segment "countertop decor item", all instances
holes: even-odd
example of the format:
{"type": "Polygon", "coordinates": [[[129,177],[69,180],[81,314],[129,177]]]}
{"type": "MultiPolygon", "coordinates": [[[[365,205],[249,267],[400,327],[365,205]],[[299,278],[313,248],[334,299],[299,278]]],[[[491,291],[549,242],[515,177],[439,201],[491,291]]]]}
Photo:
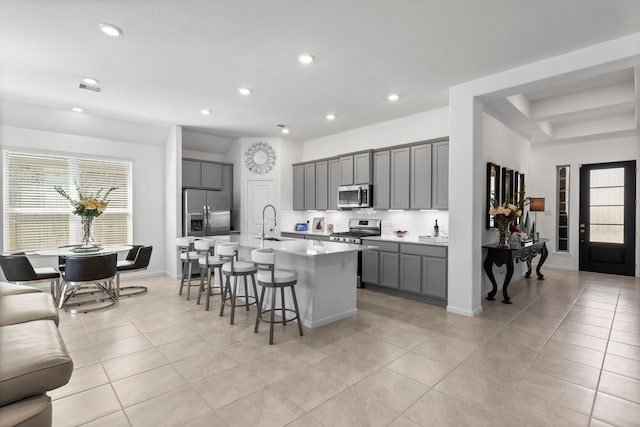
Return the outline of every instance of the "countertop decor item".
{"type": "Polygon", "coordinates": [[[313,222],[312,231],[319,232],[323,232],[324,230],[324,217],[315,217],[317,218],[313,218],[313,222]]]}
{"type": "Polygon", "coordinates": [[[397,230],[393,233],[395,233],[397,237],[403,237],[409,232],[406,230],[397,230]]]}
{"type": "Polygon", "coordinates": [[[505,248],[509,248],[509,243],[507,234],[510,224],[522,215],[525,202],[524,189],[522,189],[520,193],[502,204],[499,204],[496,198],[492,199],[492,206],[488,213],[493,216],[499,231],[499,236],[498,247],[505,248]]]}
{"type": "Polygon", "coordinates": [[[113,186],[103,193],[104,188],[100,188],[96,193],[86,193],[81,190],[77,182],[74,181],[79,199],[74,199],[60,186],[54,186],[54,189],[62,196],[68,200],[74,209],[72,213],[81,217],[82,229],[82,247],[87,248],[93,247],[93,227],[94,219],[102,214],[107,207],[109,194],[118,189],[113,186]]]}
{"type": "Polygon", "coordinates": [[[264,175],[272,170],[276,163],[276,155],[274,150],[271,145],[265,142],[256,142],[247,148],[244,154],[244,158],[247,168],[253,173],[260,175],[264,175]]]}

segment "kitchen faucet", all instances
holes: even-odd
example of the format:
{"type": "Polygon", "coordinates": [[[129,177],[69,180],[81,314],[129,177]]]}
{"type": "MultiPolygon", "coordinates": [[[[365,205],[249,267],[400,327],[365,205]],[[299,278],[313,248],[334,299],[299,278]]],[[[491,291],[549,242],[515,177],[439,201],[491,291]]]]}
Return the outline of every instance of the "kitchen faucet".
{"type": "Polygon", "coordinates": [[[274,222],[272,231],[274,231],[277,224],[276,219],[277,214],[276,212],[276,208],[272,204],[268,204],[263,208],[262,217],[262,229],[261,238],[262,246],[264,245],[265,231],[265,213],[268,207],[272,207],[274,214],[274,222]]]}

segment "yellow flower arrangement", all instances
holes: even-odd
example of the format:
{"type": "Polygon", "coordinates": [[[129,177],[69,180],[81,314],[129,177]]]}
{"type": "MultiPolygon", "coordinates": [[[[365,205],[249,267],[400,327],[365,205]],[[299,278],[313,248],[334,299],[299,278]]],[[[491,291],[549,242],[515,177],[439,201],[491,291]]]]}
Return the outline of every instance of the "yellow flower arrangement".
{"type": "Polygon", "coordinates": [[[99,217],[107,207],[108,203],[107,198],[111,192],[112,192],[118,189],[116,187],[112,187],[102,194],[104,190],[103,188],[99,189],[96,193],[83,193],[76,182],[76,189],[80,199],[75,200],[60,186],[54,186],[54,189],[62,196],[68,200],[74,209],[73,214],[83,217],[99,217]]]}
{"type": "Polygon", "coordinates": [[[522,216],[524,207],[526,200],[523,189],[519,194],[513,196],[513,198],[500,205],[496,198],[492,199],[492,206],[488,213],[493,216],[494,216],[495,220],[498,225],[498,227],[501,232],[506,231],[510,223],[515,221],[522,216]]]}

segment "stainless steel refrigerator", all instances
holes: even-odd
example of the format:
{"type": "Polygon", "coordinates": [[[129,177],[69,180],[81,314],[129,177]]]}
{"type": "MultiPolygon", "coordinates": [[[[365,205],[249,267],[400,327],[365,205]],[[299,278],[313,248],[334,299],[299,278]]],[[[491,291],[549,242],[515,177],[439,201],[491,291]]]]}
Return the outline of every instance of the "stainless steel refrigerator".
{"type": "Polygon", "coordinates": [[[183,193],[183,235],[200,237],[204,236],[229,234],[231,221],[230,217],[231,213],[231,196],[229,192],[192,189],[185,189],[183,193]]]}

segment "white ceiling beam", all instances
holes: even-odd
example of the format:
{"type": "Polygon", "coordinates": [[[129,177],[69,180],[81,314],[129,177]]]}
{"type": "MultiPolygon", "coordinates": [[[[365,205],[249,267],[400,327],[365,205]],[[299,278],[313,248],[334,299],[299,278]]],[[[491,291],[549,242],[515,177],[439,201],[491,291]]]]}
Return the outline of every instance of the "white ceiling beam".
{"type": "Polygon", "coordinates": [[[505,98],[516,108],[520,111],[526,116],[529,117],[530,115],[530,101],[525,95],[521,94],[516,94],[505,98]]]}
{"type": "Polygon", "coordinates": [[[630,131],[637,132],[635,125],[635,113],[632,109],[622,114],[601,118],[593,118],[589,120],[581,122],[573,122],[554,126],[554,140],[559,141],[567,139],[582,138],[591,135],[602,135],[619,131],[630,131]]]}
{"type": "Polygon", "coordinates": [[[548,97],[530,102],[530,115],[533,120],[540,121],[551,120],[578,115],[586,111],[601,111],[606,112],[608,109],[614,111],[634,105],[635,99],[635,93],[634,82],[628,82],[626,83],[611,85],[569,94],[548,97]]]}
{"type": "Polygon", "coordinates": [[[505,98],[493,98],[485,101],[485,111],[497,119],[525,139],[538,138],[545,139],[550,137],[537,124],[531,120],[519,109],[515,107],[513,103],[505,98]]]}

